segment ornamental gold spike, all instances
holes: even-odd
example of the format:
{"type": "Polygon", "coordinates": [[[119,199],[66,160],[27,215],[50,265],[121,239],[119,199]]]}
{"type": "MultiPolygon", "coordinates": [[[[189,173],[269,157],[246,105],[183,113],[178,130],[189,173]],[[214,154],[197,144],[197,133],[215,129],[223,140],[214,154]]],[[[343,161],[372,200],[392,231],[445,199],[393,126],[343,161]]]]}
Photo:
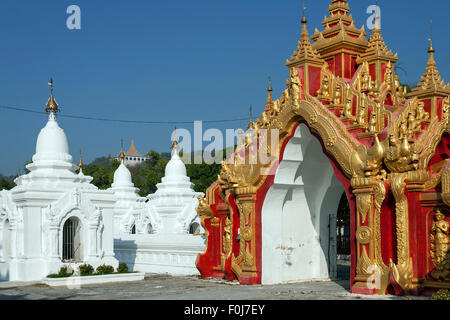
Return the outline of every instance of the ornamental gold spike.
{"type": "Polygon", "coordinates": [[[51,95],[47,103],[45,111],[48,113],[55,113],[59,111],[59,107],[57,103],[54,98],[53,93],[53,79],[51,78],[48,84],[51,88],[51,95]]]}
{"type": "Polygon", "coordinates": [[[272,91],[273,91],[271,83],[271,77],[269,73],[269,85],[267,90],[268,92],[268,94],[266,102],[266,107],[269,107],[273,105],[272,91]]]}
{"type": "Polygon", "coordinates": [[[175,125],[174,131],[174,135],[175,135],[174,139],[172,143],[172,150],[178,150],[178,144],[176,132],[176,127],[175,125]]]}
{"type": "Polygon", "coordinates": [[[121,150],[119,156],[119,157],[121,160],[123,162],[125,158],[125,154],[123,148],[123,139],[121,139],[121,150]]]}
{"type": "Polygon", "coordinates": [[[84,168],[84,165],[82,161],[82,152],[80,149],[80,157],[78,165],[79,168],[82,169],[84,168]]]}

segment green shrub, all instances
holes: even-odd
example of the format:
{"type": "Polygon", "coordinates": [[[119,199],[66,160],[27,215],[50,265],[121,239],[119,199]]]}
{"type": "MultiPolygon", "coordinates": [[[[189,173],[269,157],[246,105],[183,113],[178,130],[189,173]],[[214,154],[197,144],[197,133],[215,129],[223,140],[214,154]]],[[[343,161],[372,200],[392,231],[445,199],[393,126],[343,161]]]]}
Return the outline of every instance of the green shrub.
{"type": "Polygon", "coordinates": [[[450,294],[449,290],[445,289],[441,289],[436,292],[430,297],[430,300],[450,300],[450,294]]]}
{"type": "Polygon", "coordinates": [[[119,263],[117,270],[118,273],[127,273],[129,272],[127,264],[123,262],[119,263]]]}
{"type": "Polygon", "coordinates": [[[94,267],[92,265],[88,264],[83,264],[82,266],[81,264],[79,268],[80,272],[81,277],[82,276],[86,276],[93,275],[94,273],[94,267]]]}
{"type": "Polygon", "coordinates": [[[72,275],[73,274],[73,270],[72,273],[69,273],[68,271],[68,267],[66,266],[62,266],[64,267],[61,267],[58,273],[58,276],[61,277],[68,277],[72,275]]]}
{"type": "Polygon", "coordinates": [[[73,270],[70,274],[68,271],[68,267],[66,266],[62,266],[58,272],[59,273],[50,274],[46,276],[49,278],[59,278],[68,277],[72,276],[73,272],[73,270]]]}
{"type": "Polygon", "coordinates": [[[97,273],[101,275],[106,274],[110,274],[114,273],[114,267],[112,266],[104,264],[96,268],[97,273]]]}

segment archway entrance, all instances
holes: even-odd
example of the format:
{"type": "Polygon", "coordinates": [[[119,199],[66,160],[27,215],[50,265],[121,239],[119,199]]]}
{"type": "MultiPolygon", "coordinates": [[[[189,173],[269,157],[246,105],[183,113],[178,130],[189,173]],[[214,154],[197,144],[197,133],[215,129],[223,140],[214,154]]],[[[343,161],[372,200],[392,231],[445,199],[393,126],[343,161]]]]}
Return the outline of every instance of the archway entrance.
{"type": "Polygon", "coordinates": [[[262,276],[261,280],[263,284],[270,284],[312,280],[337,279],[337,214],[342,195],[345,191],[342,185],[336,177],[333,168],[320,143],[310,132],[306,125],[300,124],[297,128],[294,135],[288,143],[284,152],[283,159],[276,172],[274,181],[265,198],[262,210],[262,276]]]}
{"type": "Polygon", "coordinates": [[[64,224],[63,229],[63,256],[62,254],[63,261],[82,261],[81,230],[81,224],[78,218],[74,217],[70,217],[64,224]]]}

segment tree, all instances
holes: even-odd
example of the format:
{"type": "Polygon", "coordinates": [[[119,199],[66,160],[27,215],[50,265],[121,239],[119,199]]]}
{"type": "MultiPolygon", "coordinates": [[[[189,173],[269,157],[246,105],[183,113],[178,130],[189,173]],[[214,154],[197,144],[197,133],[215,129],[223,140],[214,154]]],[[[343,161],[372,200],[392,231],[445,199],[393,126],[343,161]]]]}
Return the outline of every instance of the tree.
{"type": "Polygon", "coordinates": [[[0,190],[8,190],[12,189],[15,185],[13,179],[14,181],[14,177],[13,176],[7,177],[0,175],[0,190]]]}
{"type": "Polygon", "coordinates": [[[215,181],[217,180],[217,177],[220,172],[221,168],[221,164],[209,164],[204,163],[200,164],[191,164],[187,165],[187,174],[191,179],[191,181],[195,184],[194,189],[197,192],[205,192],[208,187],[215,181]]]}

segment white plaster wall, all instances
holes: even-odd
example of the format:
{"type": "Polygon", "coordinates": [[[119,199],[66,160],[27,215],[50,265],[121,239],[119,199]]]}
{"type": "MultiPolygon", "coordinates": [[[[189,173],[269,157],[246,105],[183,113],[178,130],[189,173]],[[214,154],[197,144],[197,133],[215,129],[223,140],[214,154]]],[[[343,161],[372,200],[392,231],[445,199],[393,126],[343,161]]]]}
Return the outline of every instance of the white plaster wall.
{"type": "Polygon", "coordinates": [[[339,181],[335,178],[333,169],[328,159],[323,153],[322,148],[318,140],[310,134],[309,129],[303,124],[298,127],[286,148],[283,159],[276,173],[274,184],[269,190],[264,202],[262,210],[262,284],[269,284],[282,283],[315,279],[320,280],[335,276],[336,271],[335,246],[336,228],[329,228],[330,216],[336,214],[340,198],[344,190],[339,181]],[[330,248],[330,237],[332,244],[330,248]]]}
{"type": "Polygon", "coordinates": [[[205,237],[184,234],[164,235],[158,234],[142,235],[138,234],[136,235],[122,235],[114,240],[115,257],[121,262],[126,262],[130,270],[149,273],[162,273],[174,275],[198,275],[199,272],[195,264],[198,254],[203,253],[206,247],[205,237]]]}

